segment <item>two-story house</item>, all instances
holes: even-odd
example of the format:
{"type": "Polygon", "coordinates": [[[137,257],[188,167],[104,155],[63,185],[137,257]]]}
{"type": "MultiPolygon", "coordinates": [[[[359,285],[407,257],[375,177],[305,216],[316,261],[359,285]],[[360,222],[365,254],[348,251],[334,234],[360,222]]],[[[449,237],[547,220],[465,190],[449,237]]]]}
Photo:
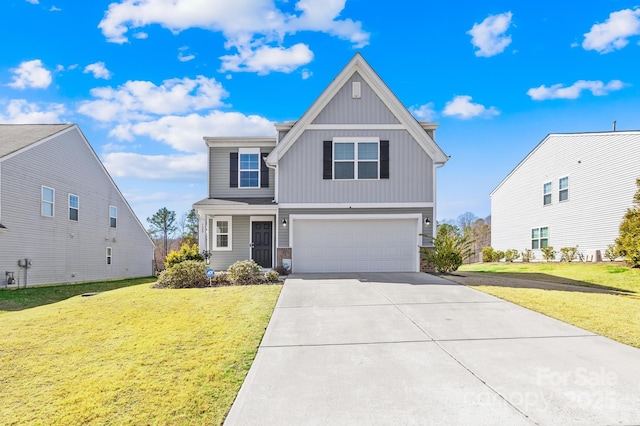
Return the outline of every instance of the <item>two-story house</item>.
{"type": "Polygon", "coordinates": [[[0,287],[11,285],[30,285],[100,280],[153,275],[153,242],[76,124],[31,125],[10,124],[0,126],[0,245],[0,287]]]}
{"type": "Polygon", "coordinates": [[[289,263],[293,272],[345,272],[420,271],[419,246],[428,245],[433,228],[436,205],[436,169],[449,159],[434,141],[435,123],[418,122],[391,91],[360,54],[356,54],[298,121],[276,124],[277,136],[270,138],[204,138],[209,150],[209,197],[193,205],[200,217],[200,248],[212,251],[212,264],[215,269],[225,269],[237,260],[252,259],[266,268],[289,263]]]}
{"type": "Polygon", "coordinates": [[[578,247],[578,251],[588,260],[599,260],[608,246],[613,244],[619,233],[619,227],[627,208],[631,207],[636,188],[636,179],[640,177],[640,131],[617,131],[592,133],[550,134],[532,150],[491,193],[491,206],[492,222],[491,243],[493,248],[499,250],[532,248],[537,259],[542,259],[541,248],[551,246],[557,251],[563,247],[578,247]]]}

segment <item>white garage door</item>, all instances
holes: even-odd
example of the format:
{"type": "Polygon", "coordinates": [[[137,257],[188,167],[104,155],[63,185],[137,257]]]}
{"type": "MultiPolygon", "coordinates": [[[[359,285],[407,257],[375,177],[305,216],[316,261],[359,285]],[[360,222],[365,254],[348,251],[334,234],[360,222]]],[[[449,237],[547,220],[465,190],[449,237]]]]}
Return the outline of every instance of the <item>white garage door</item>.
{"type": "Polygon", "coordinates": [[[293,219],[292,234],[292,268],[294,273],[325,272],[403,272],[418,271],[418,218],[404,219],[293,219]]]}

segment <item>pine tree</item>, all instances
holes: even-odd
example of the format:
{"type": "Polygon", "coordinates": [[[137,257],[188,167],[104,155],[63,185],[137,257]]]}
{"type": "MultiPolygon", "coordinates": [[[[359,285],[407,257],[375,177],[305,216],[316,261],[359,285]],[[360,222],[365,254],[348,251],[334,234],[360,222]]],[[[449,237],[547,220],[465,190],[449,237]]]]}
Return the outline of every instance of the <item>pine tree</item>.
{"type": "Polygon", "coordinates": [[[635,181],[638,188],[634,197],[633,206],[628,209],[620,226],[620,231],[619,236],[616,240],[616,245],[619,253],[631,267],[640,267],[640,178],[635,181]]]}

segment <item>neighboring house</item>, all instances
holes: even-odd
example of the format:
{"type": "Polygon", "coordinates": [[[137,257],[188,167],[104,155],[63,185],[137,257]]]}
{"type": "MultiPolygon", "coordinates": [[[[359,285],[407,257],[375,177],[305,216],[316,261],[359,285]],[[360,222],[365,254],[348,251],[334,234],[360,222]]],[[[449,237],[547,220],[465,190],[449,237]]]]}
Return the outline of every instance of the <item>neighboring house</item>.
{"type": "Polygon", "coordinates": [[[419,246],[430,244],[428,239],[420,234],[433,235],[436,193],[436,169],[449,159],[434,141],[435,123],[418,122],[360,55],[356,54],[299,120],[276,125],[277,136],[272,138],[204,138],[209,149],[209,198],[194,204],[201,224],[199,240],[201,249],[211,250],[214,270],[226,269],[237,260],[252,259],[266,268],[282,265],[283,260],[291,260],[292,272],[420,271],[419,246]]]}
{"type": "Polygon", "coordinates": [[[551,246],[557,251],[564,247],[575,247],[590,260],[597,260],[618,235],[619,227],[627,208],[631,207],[636,189],[636,179],[640,177],[640,131],[620,131],[614,132],[563,134],[550,134],[501,182],[491,194],[491,245],[496,250],[516,249],[520,251],[527,248],[533,249],[537,260],[543,259],[540,248],[551,246]]]}
{"type": "Polygon", "coordinates": [[[88,281],[152,275],[153,243],[77,125],[57,124],[53,125],[0,125],[0,221],[2,228],[0,235],[0,287],[6,286],[11,272],[22,287],[25,274],[24,258],[31,262],[27,271],[27,285],[88,281]]]}

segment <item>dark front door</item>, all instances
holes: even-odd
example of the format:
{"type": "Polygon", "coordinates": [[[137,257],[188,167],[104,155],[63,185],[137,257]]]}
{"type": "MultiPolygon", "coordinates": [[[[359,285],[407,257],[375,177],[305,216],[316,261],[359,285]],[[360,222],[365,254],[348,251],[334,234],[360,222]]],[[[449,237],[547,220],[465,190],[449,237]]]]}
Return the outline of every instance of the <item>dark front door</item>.
{"type": "Polygon", "coordinates": [[[272,222],[252,222],[252,258],[256,263],[265,268],[269,268],[272,267],[272,222]]]}

